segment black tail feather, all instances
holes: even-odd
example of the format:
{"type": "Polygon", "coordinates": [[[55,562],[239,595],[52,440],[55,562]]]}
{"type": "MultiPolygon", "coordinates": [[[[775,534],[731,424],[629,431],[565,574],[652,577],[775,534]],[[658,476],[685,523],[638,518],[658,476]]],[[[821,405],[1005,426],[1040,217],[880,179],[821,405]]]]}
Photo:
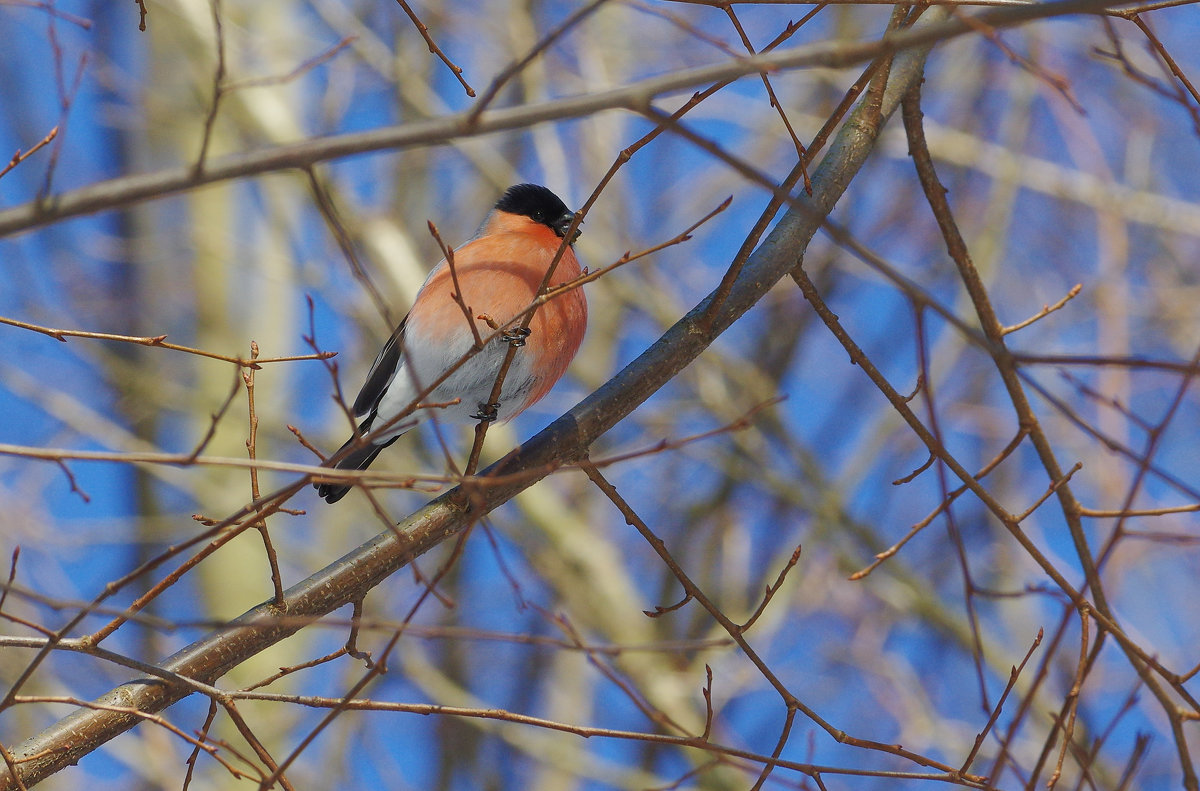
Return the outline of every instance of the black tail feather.
{"type": "MultiPolygon", "coordinates": [[[[393,442],[397,438],[393,438],[387,442],[379,445],[366,445],[351,451],[333,465],[333,469],[344,470],[366,470],[382,450],[393,442]]],[[[331,504],[341,499],[351,490],[352,486],[333,482],[314,484],[319,496],[331,504]]],[[[357,441],[352,436],[335,455],[340,455],[357,441]]]]}

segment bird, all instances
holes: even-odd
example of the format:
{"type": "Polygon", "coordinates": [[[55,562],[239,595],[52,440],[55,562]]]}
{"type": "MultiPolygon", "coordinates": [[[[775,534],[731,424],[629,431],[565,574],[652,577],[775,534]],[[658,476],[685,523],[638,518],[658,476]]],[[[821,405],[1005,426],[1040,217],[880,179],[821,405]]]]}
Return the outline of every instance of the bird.
{"type": "MultiPolygon", "coordinates": [[[[432,386],[473,348],[476,337],[467,321],[474,321],[480,337],[486,339],[531,305],[576,216],[555,193],[543,186],[525,183],[508,188],[490,210],[473,238],[452,252],[453,271],[445,258],[429,274],[410,308],[374,361],[352,406],[359,430],[331,457],[334,470],[365,470],[387,446],[432,413],[448,422],[508,421],[541,399],[563,375],[584,339],[587,323],[587,303],[581,287],[567,289],[538,307],[525,329],[520,321],[496,337],[436,385],[432,386]],[[497,403],[490,403],[491,392],[510,345],[517,346],[497,403]],[[417,400],[432,407],[410,409],[417,400]]],[[[584,274],[573,250],[577,230],[562,253],[548,285],[552,290],[584,274]]],[[[320,497],[332,504],[344,497],[352,487],[342,482],[314,483],[320,497]]]]}

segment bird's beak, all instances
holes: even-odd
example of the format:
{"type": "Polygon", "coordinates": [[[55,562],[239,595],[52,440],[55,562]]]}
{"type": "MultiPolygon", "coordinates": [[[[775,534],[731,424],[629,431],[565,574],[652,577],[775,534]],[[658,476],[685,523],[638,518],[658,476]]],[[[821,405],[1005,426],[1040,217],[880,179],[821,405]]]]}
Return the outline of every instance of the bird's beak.
{"type": "MultiPolygon", "coordinates": [[[[575,218],[574,213],[566,213],[559,218],[553,227],[557,235],[561,238],[565,236],[575,218]]],[[[582,232],[581,229],[577,229],[573,237],[569,242],[573,244],[582,232]]]]}

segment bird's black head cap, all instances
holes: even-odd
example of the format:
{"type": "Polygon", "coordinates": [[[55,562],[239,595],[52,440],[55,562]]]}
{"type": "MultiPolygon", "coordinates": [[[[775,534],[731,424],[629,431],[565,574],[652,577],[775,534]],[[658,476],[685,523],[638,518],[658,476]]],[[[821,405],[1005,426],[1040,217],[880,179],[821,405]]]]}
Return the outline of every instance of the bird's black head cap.
{"type": "Polygon", "coordinates": [[[574,217],[573,213],[558,196],[544,186],[526,183],[510,187],[499,200],[494,208],[498,210],[527,217],[552,229],[560,237],[564,236],[574,217]]]}

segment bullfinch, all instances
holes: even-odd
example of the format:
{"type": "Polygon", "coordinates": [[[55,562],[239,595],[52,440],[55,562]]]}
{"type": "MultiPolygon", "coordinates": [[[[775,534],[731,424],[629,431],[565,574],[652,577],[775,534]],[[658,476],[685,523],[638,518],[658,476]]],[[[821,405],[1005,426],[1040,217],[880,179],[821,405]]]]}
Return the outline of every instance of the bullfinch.
{"type": "MultiPolygon", "coordinates": [[[[487,216],[473,239],[453,252],[454,273],[444,259],[431,271],[409,310],[375,360],[352,407],[362,439],[352,436],[334,456],[333,469],[365,470],[383,449],[433,411],[440,420],[472,423],[482,419],[510,420],[543,397],[564,373],[586,334],[587,304],[580,288],[564,291],[536,309],[525,333],[518,327],[489,342],[429,392],[424,392],[471,350],[476,339],[461,305],[455,299],[454,274],[464,303],[484,340],[531,305],[574,217],[560,198],[542,185],[522,184],[508,188],[487,216]],[[504,380],[498,403],[488,401],[510,344],[519,346],[504,380]],[[412,410],[416,400],[433,407],[412,410]],[[382,430],[366,439],[373,427],[382,430]]],[[[581,276],[581,268],[572,246],[566,246],[548,285],[553,288],[581,276]]],[[[334,482],[314,484],[320,496],[331,504],[341,499],[352,486],[334,482]]]]}

